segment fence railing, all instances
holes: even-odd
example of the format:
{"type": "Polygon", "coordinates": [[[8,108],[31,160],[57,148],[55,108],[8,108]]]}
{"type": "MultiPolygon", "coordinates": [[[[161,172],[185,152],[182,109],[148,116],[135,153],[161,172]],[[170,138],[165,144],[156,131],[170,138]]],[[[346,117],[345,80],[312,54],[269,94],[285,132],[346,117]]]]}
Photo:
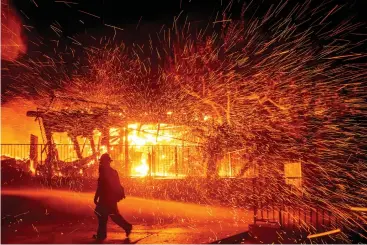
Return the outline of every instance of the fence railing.
{"type": "MultiPolygon", "coordinates": [[[[129,159],[130,174],[133,176],[164,176],[169,177],[198,176],[205,175],[205,169],[202,149],[198,146],[153,145],[129,145],[127,154],[129,159]]],[[[54,157],[59,168],[62,168],[72,162],[76,162],[80,160],[80,156],[83,158],[91,157],[95,151],[100,154],[108,151],[114,161],[112,165],[119,170],[123,171],[125,164],[126,151],[124,145],[110,145],[110,149],[103,148],[93,149],[91,145],[84,144],[79,146],[79,155],[73,144],[56,144],[54,157]]],[[[15,158],[21,160],[25,160],[34,159],[35,163],[34,167],[44,165],[47,158],[47,154],[49,145],[45,144],[1,144],[1,156],[15,158]]]]}
{"type": "Polygon", "coordinates": [[[325,231],[334,228],[338,227],[339,221],[337,217],[330,211],[326,210],[325,208],[315,207],[305,205],[301,207],[294,206],[294,205],[289,204],[287,205],[280,205],[261,207],[254,209],[254,222],[257,223],[261,222],[272,223],[278,223],[282,228],[289,229],[299,228],[301,227],[306,228],[317,231],[325,231]]]}
{"type": "MultiPolygon", "coordinates": [[[[200,146],[155,145],[129,145],[128,150],[129,163],[132,176],[148,175],[149,176],[169,176],[173,177],[196,176],[205,176],[206,172],[206,159],[204,159],[204,154],[200,146]]],[[[2,157],[10,157],[18,159],[30,159],[31,153],[35,159],[36,165],[43,165],[46,161],[49,144],[0,144],[1,154],[2,157]]],[[[220,177],[252,177],[256,175],[258,170],[253,167],[243,170],[247,163],[240,153],[229,153],[224,155],[218,165],[218,172],[220,177]]],[[[74,144],[55,144],[56,152],[54,155],[58,162],[63,162],[68,163],[78,161],[80,157],[85,158],[90,157],[95,152],[107,152],[106,146],[102,147],[95,146],[94,152],[91,144],[79,144],[79,149],[75,149],[74,144]]],[[[126,153],[124,145],[119,144],[117,145],[110,145],[109,153],[114,160],[114,167],[123,171],[126,153]]]]}
{"type": "Polygon", "coordinates": [[[261,223],[271,223],[279,225],[280,228],[287,230],[293,230],[298,229],[299,231],[304,230],[316,232],[320,232],[329,231],[337,228],[341,228],[342,224],[339,216],[315,201],[305,200],[302,193],[304,188],[306,188],[302,183],[302,178],[293,178],[292,181],[280,178],[274,181],[263,178],[254,178],[252,185],[254,224],[261,223]],[[300,185],[295,185],[294,182],[301,183],[300,185]]]}

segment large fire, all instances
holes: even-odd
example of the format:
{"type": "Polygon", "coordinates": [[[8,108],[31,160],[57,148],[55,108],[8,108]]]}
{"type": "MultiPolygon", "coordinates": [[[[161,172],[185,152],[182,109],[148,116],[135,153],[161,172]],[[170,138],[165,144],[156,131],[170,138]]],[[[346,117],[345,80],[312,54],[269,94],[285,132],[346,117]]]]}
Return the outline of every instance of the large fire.
{"type": "MultiPolygon", "coordinates": [[[[85,98],[95,101],[123,106],[130,124],[125,128],[111,128],[108,134],[110,141],[106,141],[106,133],[94,133],[95,149],[91,149],[91,142],[86,138],[78,137],[82,157],[89,157],[95,150],[100,153],[109,152],[114,160],[115,167],[127,167],[131,176],[180,176],[191,171],[210,177],[225,176],[238,178],[252,176],[265,180],[266,190],[259,198],[266,200],[274,196],[293,203],[298,200],[285,189],[274,191],[278,180],[286,178],[288,185],[301,186],[295,179],[299,178],[308,183],[299,202],[308,205],[308,200],[322,203],[346,225],[362,221],[345,211],[367,199],[365,190],[366,170],[366,88],[365,40],[359,27],[363,26],[348,17],[331,21],[332,16],[348,6],[335,3],[336,7],[310,0],[293,5],[290,1],[269,6],[268,11],[257,11],[259,1],[253,1],[241,9],[241,18],[227,19],[229,6],[201,31],[186,21],[183,27],[177,19],[172,27],[163,27],[157,35],[158,42],[147,37],[147,45],[110,45],[110,41],[104,46],[102,38],[98,47],[81,45],[80,55],[87,58],[87,63],[75,62],[76,69],[69,73],[66,66],[56,75],[49,70],[59,70],[65,59],[58,56],[49,57],[52,69],[34,65],[33,59],[20,64],[28,67],[23,74],[14,69],[11,75],[20,82],[13,86],[17,93],[28,97],[32,92],[43,98],[52,93],[50,88],[58,87],[66,96],[85,98]],[[163,125],[133,123],[144,113],[173,117],[172,121],[191,128],[190,134],[200,134],[203,152],[184,152],[182,147],[188,143],[163,125]],[[226,164],[220,165],[223,158],[226,164]]],[[[9,31],[4,37],[2,49],[11,48],[21,51],[20,27],[16,17],[14,23],[18,23],[14,28],[2,28],[9,31]]],[[[66,153],[75,152],[66,156],[62,154],[65,148],[59,148],[60,160],[69,161],[77,159],[73,144],[67,136],[55,137],[55,143],[66,142],[66,153]]],[[[76,47],[69,45],[64,52],[74,56],[76,47]]],[[[10,59],[14,59],[16,52],[4,53],[10,59]]],[[[89,161],[89,167],[96,167],[96,161],[89,161]]]]}
{"type": "MultiPolygon", "coordinates": [[[[131,167],[130,176],[143,177],[150,174],[156,176],[178,176],[169,166],[175,165],[174,150],[175,146],[189,145],[190,143],[181,138],[181,127],[178,131],[175,126],[162,123],[158,126],[157,124],[152,124],[130,123],[128,126],[128,138],[130,169],[131,167]],[[156,160],[167,167],[152,169],[153,153],[156,160]],[[164,148],[168,145],[170,149],[164,148]]],[[[16,144],[29,144],[29,137],[31,134],[38,137],[38,164],[43,164],[47,157],[46,151],[42,150],[42,145],[46,144],[42,125],[38,122],[31,118],[26,116],[26,111],[36,107],[34,103],[27,100],[20,99],[13,100],[3,105],[2,110],[2,129],[1,140],[2,144],[1,151],[1,155],[6,156],[13,157],[17,159],[30,159],[29,145],[13,145],[16,144]]],[[[109,151],[114,159],[114,167],[120,168],[124,165],[125,153],[122,147],[125,143],[125,128],[109,128],[109,150],[104,139],[104,135],[98,130],[93,130],[93,139],[95,143],[95,147],[94,152],[98,152],[99,156],[100,155],[109,151]]],[[[60,161],[69,162],[78,161],[78,156],[72,140],[66,132],[53,132],[52,139],[56,146],[57,152],[57,159],[60,161]]],[[[85,137],[78,136],[77,141],[80,147],[82,157],[88,157],[92,155],[93,151],[90,140],[85,137]]],[[[31,160],[28,167],[32,173],[36,173],[36,164],[31,160]]],[[[97,162],[95,160],[90,160],[87,165],[89,168],[97,162]]]]}
{"type": "MultiPolygon", "coordinates": [[[[159,131],[156,125],[148,124],[142,125],[138,123],[128,124],[128,143],[130,150],[133,154],[130,158],[132,166],[131,171],[131,176],[142,177],[146,176],[152,171],[149,163],[151,154],[152,154],[153,146],[162,145],[178,145],[183,144],[178,140],[173,139],[170,131],[165,130],[159,131]]],[[[119,129],[113,128],[109,130],[111,136],[118,136],[119,129]]],[[[164,129],[167,125],[162,123],[159,127],[164,129]]],[[[120,143],[120,138],[115,143],[120,143]]],[[[164,158],[164,154],[158,157],[164,158]]],[[[154,172],[155,175],[159,174],[158,172],[154,172]]]]}
{"type": "Polygon", "coordinates": [[[1,0],[1,5],[2,3],[1,10],[1,41],[1,59],[11,61],[15,60],[20,53],[25,53],[27,48],[23,37],[22,36],[22,24],[14,9],[9,4],[8,0],[1,0]]]}

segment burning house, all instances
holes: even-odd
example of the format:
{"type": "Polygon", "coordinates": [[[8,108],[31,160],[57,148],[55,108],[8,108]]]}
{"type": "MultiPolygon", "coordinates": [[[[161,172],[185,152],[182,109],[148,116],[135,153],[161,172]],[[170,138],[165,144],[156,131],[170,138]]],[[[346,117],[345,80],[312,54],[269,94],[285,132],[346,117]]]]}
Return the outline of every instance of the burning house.
{"type": "Polygon", "coordinates": [[[189,134],[186,126],[172,124],[170,118],[170,111],[163,117],[152,120],[147,117],[127,118],[123,109],[106,104],[100,104],[96,106],[88,106],[81,109],[77,105],[91,103],[86,101],[72,99],[74,103],[70,106],[59,107],[53,106],[47,109],[39,109],[35,111],[28,111],[26,116],[36,118],[40,125],[41,133],[44,143],[39,145],[36,139],[30,144],[40,146],[33,160],[38,166],[39,174],[58,175],[76,175],[80,174],[96,176],[98,168],[98,156],[106,152],[110,153],[114,161],[114,167],[126,176],[180,177],[190,175],[202,175],[205,171],[202,163],[201,150],[197,139],[189,134]]]}
{"type": "MultiPolygon", "coordinates": [[[[195,122],[175,117],[175,112],[171,111],[157,113],[153,115],[146,112],[140,113],[128,113],[125,108],[114,105],[94,102],[82,99],[55,97],[49,106],[26,112],[27,117],[35,119],[39,129],[38,137],[32,135],[30,144],[16,145],[2,144],[2,156],[5,152],[9,156],[19,158],[25,158],[31,172],[38,175],[47,176],[73,176],[96,177],[98,173],[98,159],[101,154],[108,152],[114,160],[112,164],[122,176],[130,177],[181,178],[190,176],[203,177],[208,175],[208,155],[204,146],[203,138],[197,133],[199,126],[207,126],[212,123],[207,115],[202,117],[202,122],[195,118],[195,122]],[[19,153],[17,148],[22,148],[19,153]]],[[[218,157],[215,167],[216,174],[220,177],[236,177],[247,178],[258,177],[261,171],[256,161],[249,159],[246,148],[224,153],[218,157]]],[[[298,186],[301,176],[289,174],[291,171],[288,164],[284,170],[285,177],[296,178],[290,184],[298,186]]],[[[297,167],[297,173],[302,171],[297,167]]]]}

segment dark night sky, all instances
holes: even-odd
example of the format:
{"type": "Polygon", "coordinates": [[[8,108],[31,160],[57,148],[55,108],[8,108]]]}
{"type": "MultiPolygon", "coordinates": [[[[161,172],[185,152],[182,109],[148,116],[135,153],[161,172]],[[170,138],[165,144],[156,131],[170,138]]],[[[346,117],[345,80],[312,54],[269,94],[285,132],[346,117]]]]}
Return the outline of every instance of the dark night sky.
{"type": "MultiPolygon", "coordinates": [[[[98,46],[98,40],[105,36],[109,38],[115,35],[115,42],[120,44],[121,40],[129,46],[133,43],[146,44],[150,33],[153,35],[161,30],[162,26],[171,27],[173,23],[173,19],[181,13],[179,20],[183,22],[188,15],[188,21],[193,22],[200,27],[204,27],[207,25],[209,18],[214,19],[217,12],[221,10],[226,4],[224,0],[222,4],[220,0],[179,0],[161,1],[91,0],[68,0],[64,1],[52,0],[9,0],[17,10],[19,16],[24,24],[33,28],[23,29],[23,33],[26,37],[28,50],[27,55],[35,57],[39,56],[39,52],[51,54],[55,46],[54,40],[59,41],[58,52],[62,51],[65,45],[77,48],[68,37],[73,37],[85,46],[98,46]],[[62,32],[60,37],[51,29],[51,25],[60,28],[62,32]],[[107,26],[109,25],[124,29],[122,30],[116,29],[116,34],[114,28],[107,26]],[[89,13],[99,17],[92,16],[85,13],[89,13]],[[90,37],[96,37],[95,41],[90,37]],[[56,24],[59,23],[61,28],[56,24]]],[[[243,4],[238,4],[237,10],[243,4]]]]}
{"type": "MultiPolygon", "coordinates": [[[[104,36],[111,38],[115,35],[115,42],[118,43],[122,41],[129,46],[133,43],[148,44],[149,34],[154,37],[156,32],[160,30],[162,26],[171,27],[173,23],[173,19],[180,14],[181,25],[187,16],[191,23],[199,28],[203,28],[214,19],[219,11],[219,20],[222,18],[220,14],[230,1],[226,0],[177,0],[161,1],[121,0],[10,0],[17,10],[24,24],[33,27],[29,29],[22,29],[27,41],[27,55],[31,57],[39,57],[40,52],[51,56],[54,52],[56,40],[59,44],[55,50],[59,53],[64,51],[66,47],[78,48],[69,37],[74,38],[82,43],[82,47],[91,46],[98,46],[99,39],[104,36]],[[61,29],[60,37],[52,30],[51,25],[56,26],[61,29]],[[115,30],[107,25],[119,27],[124,30],[115,30]],[[99,17],[92,16],[85,13],[89,13],[99,17]]],[[[334,13],[330,20],[334,23],[338,23],[350,16],[355,16],[355,21],[366,22],[367,18],[365,12],[367,5],[367,0],[348,1],[348,7],[334,13]]],[[[260,19],[272,4],[278,4],[278,1],[270,0],[254,0],[251,4],[252,9],[247,11],[248,16],[256,12],[260,19]]],[[[233,0],[232,13],[231,19],[238,18],[242,5],[252,1],[240,0],[233,0]]],[[[298,3],[303,3],[305,0],[287,0],[287,7],[284,16],[298,3]]],[[[332,9],[334,6],[347,3],[342,0],[333,0],[328,4],[326,9],[332,9]]],[[[319,5],[320,1],[312,0],[313,8],[319,5]]],[[[360,33],[367,33],[364,28],[360,33]]],[[[318,42],[318,37],[312,37],[318,42]]],[[[361,47],[364,52],[367,47],[361,47]]]]}
{"type": "MultiPolygon", "coordinates": [[[[218,20],[222,19],[221,14],[228,4],[229,0],[171,0],[167,1],[115,0],[8,0],[16,9],[24,25],[31,26],[27,31],[24,27],[22,33],[26,36],[27,48],[27,56],[36,59],[40,58],[41,54],[56,55],[64,51],[66,47],[78,48],[69,37],[73,37],[83,44],[78,47],[97,46],[100,38],[105,36],[110,38],[115,35],[114,29],[105,25],[112,25],[124,30],[116,30],[115,43],[122,41],[129,45],[133,43],[146,44],[149,39],[149,33],[153,35],[160,30],[162,26],[172,27],[173,19],[180,14],[181,25],[187,16],[192,25],[202,28],[215,19],[217,12],[219,12],[218,20]],[[62,30],[60,37],[51,29],[51,25],[56,26],[62,30]],[[55,50],[55,41],[60,43],[55,50]],[[85,13],[93,14],[99,17],[92,16],[85,13]],[[139,22],[139,28],[136,27],[139,22]],[[60,24],[60,28],[56,23],[60,24]]],[[[354,16],[355,22],[367,22],[367,17],[365,13],[367,8],[367,0],[354,0],[350,1],[340,0],[331,0],[326,9],[331,9],[337,5],[344,5],[347,1],[349,6],[332,15],[331,22],[338,23],[350,16],[354,16]]],[[[253,0],[251,7],[253,7],[245,13],[250,14],[256,13],[255,17],[262,17],[271,4],[278,4],[278,0],[253,0]]],[[[238,18],[242,5],[252,1],[238,0],[233,0],[232,13],[231,19],[238,18]]],[[[7,90],[7,85],[12,83],[12,77],[9,81],[10,76],[2,75],[2,92],[7,90]]],[[[289,0],[284,15],[298,3],[303,3],[304,0],[289,0]]],[[[321,1],[312,0],[313,7],[318,6],[321,1]]],[[[73,69],[74,60],[66,61],[73,69]]],[[[367,33],[365,26],[359,33],[367,33]]],[[[365,45],[358,48],[365,52],[365,45]]],[[[83,58],[82,54],[74,57],[83,58]]],[[[3,66],[8,64],[3,60],[3,66]]],[[[363,35],[357,38],[366,38],[363,35]]],[[[315,37],[316,42],[320,41],[315,37]]]]}
{"type": "MultiPolygon", "coordinates": [[[[191,20],[206,22],[210,17],[214,18],[218,10],[225,8],[229,1],[225,0],[171,0],[167,1],[111,0],[66,0],[65,2],[74,2],[66,4],[62,1],[52,0],[12,0],[13,4],[19,12],[24,22],[35,27],[35,31],[41,36],[46,38],[53,35],[50,25],[56,21],[63,27],[63,36],[71,36],[91,29],[98,30],[105,28],[104,24],[114,25],[126,29],[124,30],[134,29],[141,17],[140,26],[149,25],[147,26],[167,24],[171,26],[174,16],[178,15],[183,9],[182,17],[185,18],[187,14],[191,20]],[[80,11],[89,12],[101,18],[95,18],[80,11]],[[26,14],[29,19],[26,18],[20,11],[26,14]]],[[[331,6],[348,2],[350,6],[332,18],[344,18],[348,15],[355,15],[357,21],[366,21],[367,19],[365,12],[367,7],[367,1],[363,0],[346,1],[338,0],[333,0],[331,6]]],[[[261,6],[268,6],[278,1],[268,0],[254,0],[253,6],[258,1],[261,6]]],[[[238,11],[244,1],[234,0],[234,12],[238,11]]],[[[302,0],[298,1],[292,0],[290,6],[299,2],[305,2],[302,0]]],[[[318,4],[320,1],[312,1],[318,4]]]]}
{"type": "Polygon", "coordinates": [[[140,26],[147,24],[160,26],[163,24],[172,24],[174,16],[179,14],[184,9],[183,17],[187,14],[197,20],[202,20],[206,21],[208,17],[212,15],[215,9],[220,8],[220,2],[215,0],[209,0],[205,1],[201,0],[193,0],[190,2],[183,0],[180,4],[180,0],[164,1],[127,1],[123,0],[119,1],[105,0],[68,0],[77,4],[59,2],[51,0],[34,0],[38,6],[34,4],[33,0],[13,0],[13,2],[22,17],[24,22],[35,27],[35,31],[42,36],[48,36],[52,37],[53,33],[49,26],[57,21],[63,28],[63,36],[71,36],[86,30],[96,29],[100,32],[105,28],[104,24],[117,26],[125,30],[134,29],[141,18],[140,26]],[[82,12],[87,12],[98,16],[99,18],[94,17],[82,12]],[[26,14],[29,18],[28,20],[20,11],[26,14]]]}

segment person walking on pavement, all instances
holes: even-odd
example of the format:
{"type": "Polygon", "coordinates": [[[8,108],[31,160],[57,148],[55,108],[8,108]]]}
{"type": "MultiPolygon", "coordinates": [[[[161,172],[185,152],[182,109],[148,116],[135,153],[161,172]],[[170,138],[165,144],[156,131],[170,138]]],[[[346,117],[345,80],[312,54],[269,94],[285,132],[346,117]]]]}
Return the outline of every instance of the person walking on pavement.
{"type": "Polygon", "coordinates": [[[98,183],[97,189],[94,198],[94,203],[96,204],[95,213],[98,219],[98,227],[97,234],[92,237],[98,240],[103,240],[107,238],[107,226],[108,216],[110,216],[113,221],[125,230],[127,238],[129,236],[132,230],[132,225],[123,218],[119,212],[117,205],[119,201],[125,198],[124,190],[120,183],[119,178],[117,171],[110,166],[112,160],[108,153],[104,153],[100,158],[99,174],[98,183]]]}

